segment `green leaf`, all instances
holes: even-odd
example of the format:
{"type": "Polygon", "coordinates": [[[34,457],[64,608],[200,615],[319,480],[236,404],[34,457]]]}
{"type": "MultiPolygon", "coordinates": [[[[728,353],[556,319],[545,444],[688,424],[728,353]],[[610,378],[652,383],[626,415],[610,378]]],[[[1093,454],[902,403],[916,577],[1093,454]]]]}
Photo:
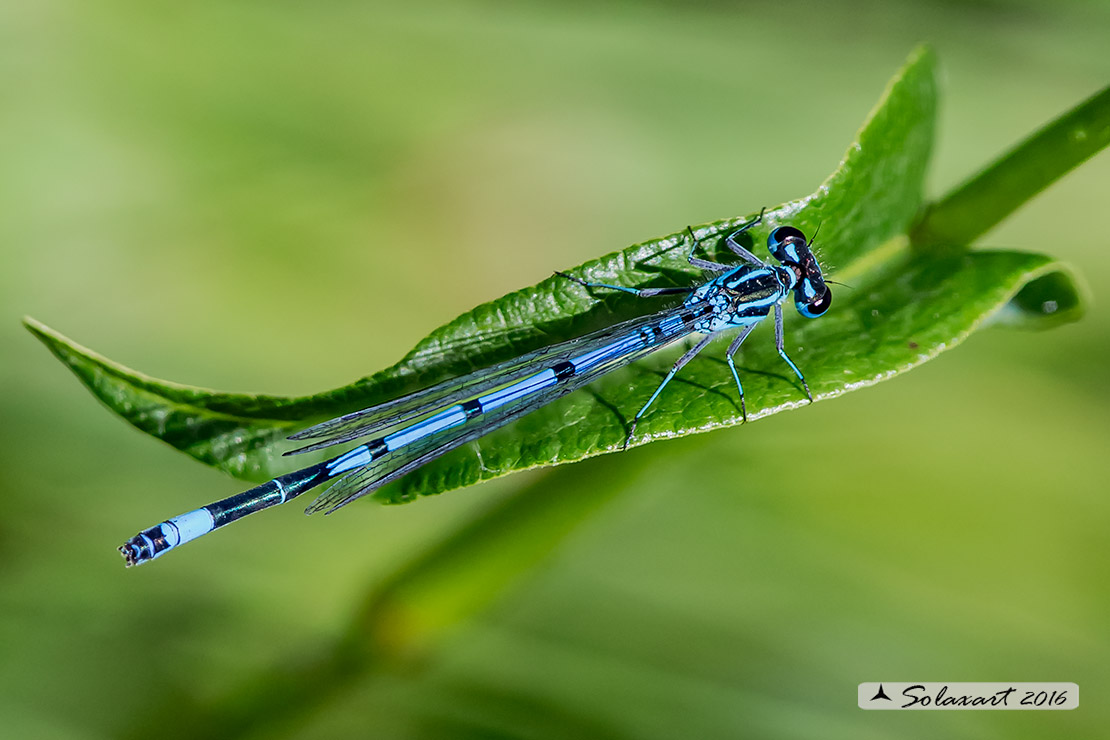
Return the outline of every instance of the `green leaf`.
{"type": "MultiPolygon", "coordinates": [[[[752,231],[754,249],[777,224],[790,223],[811,234],[822,224],[817,253],[832,276],[852,282],[853,290],[838,289],[833,310],[819,321],[788,320],[788,351],[806,375],[817,399],[829,398],[894,376],[952,347],[1035,280],[1040,298],[1010,305],[1025,316],[1057,307],[1054,319],[1074,318],[1080,309],[1078,293],[1066,272],[1047,257],[1001,252],[934,258],[910,253],[906,236],[922,206],[922,183],[933,140],[936,106],[933,55],[925,49],[916,52],[892,82],[834,173],[811,195],[767,211],[764,221],[752,231]]],[[[335,391],[299,398],[218,393],[152,379],[104,359],[29,319],[29,327],[104,403],[132,424],[206,463],[247,479],[265,479],[290,468],[274,444],[296,427],[373,404],[660,306],[622,293],[590,292],[565,280],[554,278],[478,307],[433,332],[396,365],[335,391]]],[[[674,349],[620,371],[414,473],[375,494],[380,500],[397,503],[528,468],[565,463],[621,448],[631,415],[644,403],[677,353],[674,349]]],[[[708,350],[691,363],[640,425],[634,444],[736,424],[741,420],[734,384],[723,360],[723,347],[708,350]]],[[[597,281],[640,287],[690,284],[701,276],[685,262],[685,233],[676,232],[591,261],[570,271],[597,281]]],[[[765,327],[748,340],[740,360],[751,420],[806,403],[800,387],[774,350],[771,334],[765,327]]],[[[694,231],[710,256],[718,253],[721,239],[751,215],[701,225],[694,231]]]]}

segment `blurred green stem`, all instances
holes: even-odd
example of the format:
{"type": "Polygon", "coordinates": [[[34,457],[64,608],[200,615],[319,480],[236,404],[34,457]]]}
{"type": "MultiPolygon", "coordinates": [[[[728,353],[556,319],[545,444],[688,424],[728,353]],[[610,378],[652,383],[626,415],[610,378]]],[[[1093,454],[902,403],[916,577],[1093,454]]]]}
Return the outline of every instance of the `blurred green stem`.
{"type": "Polygon", "coordinates": [[[420,655],[452,627],[485,610],[522,576],[533,571],[586,519],[620,492],[634,486],[636,456],[616,455],[578,464],[559,466],[472,521],[400,569],[370,594],[346,637],[350,650],[365,649],[376,655],[407,661],[420,655]]]}
{"type": "Polygon", "coordinates": [[[1110,85],[1038,131],[940,200],[929,205],[911,232],[912,245],[923,249],[960,247],[965,248],[1034,196],[1071,170],[1110,144],[1110,85]]]}

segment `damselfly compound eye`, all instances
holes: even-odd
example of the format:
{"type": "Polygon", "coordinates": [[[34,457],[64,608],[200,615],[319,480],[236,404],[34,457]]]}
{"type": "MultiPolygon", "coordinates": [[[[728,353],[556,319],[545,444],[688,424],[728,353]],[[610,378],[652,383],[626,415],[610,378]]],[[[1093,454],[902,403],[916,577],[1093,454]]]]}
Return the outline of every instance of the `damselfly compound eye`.
{"type": "Polygon", "coordinates": [[[800,314],[808,318],[816,318],[825,314],[831,306],[832,300],[832,292],[826,285],[824,293],[816,299],[808,303],[796,302],[796,307],[800,314]]]}
{"type": "Polygon", "coordinates": [[[768,249],[775,258],[784,263],[800,263],[800,255],[797,247],[806,245],[806,236],[798,229],[791,226],[781,226],[772,231],[768,237],[768,249]]]}

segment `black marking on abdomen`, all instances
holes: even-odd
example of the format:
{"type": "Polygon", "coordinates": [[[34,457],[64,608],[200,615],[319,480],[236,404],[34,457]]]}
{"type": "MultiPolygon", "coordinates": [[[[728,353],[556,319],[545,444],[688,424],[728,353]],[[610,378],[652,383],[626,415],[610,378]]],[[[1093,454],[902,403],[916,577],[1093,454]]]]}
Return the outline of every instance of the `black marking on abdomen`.
{"type": "Polygon", "coordinates": [[[555,375],[557,381],[566,380],[574,376],[576,371],[574,365],[568,361],[565,361],[558,363],[551,368],[555,375]]]}
{"type": "Polygon", "coordinates": [[[252,489],[203,507],[213,519],[213,529],[223,526],[247,515],[279,503],[273,499],[273,495],[279,491],[276,483],[272,480],[252,489]]]}
{"type": "Polygon", "coordinates": [[[480,415],[483,411],[482,405],[480,399],[473,399],[460,404],[468,420],[480,415]]]}
{"type": "Polygon", "coordinates": [[[370,454],[372,460],[376,458],[381,454],[387,451],[387,447],[384,438],[377,438],[366,443],[367,450],[370,454]]]}

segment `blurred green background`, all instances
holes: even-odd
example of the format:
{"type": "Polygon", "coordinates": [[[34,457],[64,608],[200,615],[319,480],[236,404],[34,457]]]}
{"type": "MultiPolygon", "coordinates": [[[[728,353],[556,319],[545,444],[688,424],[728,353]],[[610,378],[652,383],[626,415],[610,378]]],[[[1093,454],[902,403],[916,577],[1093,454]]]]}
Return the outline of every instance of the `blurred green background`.
{"type": "MultiPolygon", "coordinates": [[[[920,40],[934,43],[944,72],[940,138],[930,182],[935,196],[1110,80],[1110,4],[1072,0],[1011,2],[493,3],[166,3],[0,2],[0,379],[0,492],[0,727],[8,738],[96,738],[189,721],[245,686],[326,653],[381,579],[484,510],[561,472],[526,473],[403,507],[352,506],[336,516],[305,519],[297,506],[251,519],[154,565],[126,572],[114,547],[140,527],[237,491],[241,485],[145,437],[108,414],[18,323],[28,313],[112,358],[157,376],[221,389],[304,394],[340,385],[393,362],[427,332],[466,309],[606,252],[692,224],[748,212],[811,192],[832,169],[888,79],[920,40]]],[[[1110,278],[1109,161],[1105,154],[1080,168],[982,240],[984,244],[1049,252],[1074,264],[1094,289],[1094,310],[1080,323],[1038,335],[993,329],[895,382],[744,427],[581,462],[574,485],[595,484],[617,494],[490,607],[435,638],[420,659],[342,677],[347,689],[300,716],[257,728],[257,736],[791,738],[1098,736],[1110,722],[1107,564],[1110,324],[1098,301],[1110,278]],[[1085,694],[1076,712],[864,712],[855,707],[855,684],[870,680],[1077,681],[1085,694]]]]}

